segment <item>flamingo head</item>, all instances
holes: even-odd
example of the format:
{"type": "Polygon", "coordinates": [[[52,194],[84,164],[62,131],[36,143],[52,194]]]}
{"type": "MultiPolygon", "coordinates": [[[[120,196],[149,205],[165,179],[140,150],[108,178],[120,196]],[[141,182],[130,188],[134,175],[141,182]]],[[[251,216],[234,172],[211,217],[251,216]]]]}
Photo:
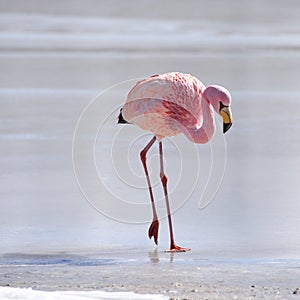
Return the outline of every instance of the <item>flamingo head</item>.
{"type": "Polygon", "coordinates": [[[228,90],[223,87],[216,85],[212,85],[207,87],[204,91],[203,96],[213,107],[216,112],[222,117],[223,121],[223,133],[227,132],[230,128],[232,125],[232,114],[230,108],[231,100],[231,96],[228,90]]]}

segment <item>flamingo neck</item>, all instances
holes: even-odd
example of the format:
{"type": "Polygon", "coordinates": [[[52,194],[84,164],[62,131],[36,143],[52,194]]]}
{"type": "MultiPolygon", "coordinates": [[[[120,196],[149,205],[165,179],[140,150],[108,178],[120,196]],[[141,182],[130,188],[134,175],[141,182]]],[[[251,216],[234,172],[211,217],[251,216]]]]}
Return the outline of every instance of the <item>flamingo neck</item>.
{"type": "Polygon", "coordinates": [[[213,109],[212,105],[203,98],[202,97],[201,106],[202,104],[203,121],[202,126],[199,128],[188,128],[188,132],[187,136],[192,142],[197,143],[203,144],[208,142],[211,138],[213,135],[215,131],[215,124],[213,114],[213,109]]]}

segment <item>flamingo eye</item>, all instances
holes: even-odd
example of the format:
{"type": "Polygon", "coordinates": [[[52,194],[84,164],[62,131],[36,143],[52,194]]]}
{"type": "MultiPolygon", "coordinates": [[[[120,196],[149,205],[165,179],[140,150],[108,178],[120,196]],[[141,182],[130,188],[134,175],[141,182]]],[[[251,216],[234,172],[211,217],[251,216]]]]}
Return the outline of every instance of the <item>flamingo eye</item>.
{"type": "Polygon", "coordinates": [[[223,110],[221,109],[225,107],[226,107],[220,100],[220,104],[219,111],[223,110]]]}

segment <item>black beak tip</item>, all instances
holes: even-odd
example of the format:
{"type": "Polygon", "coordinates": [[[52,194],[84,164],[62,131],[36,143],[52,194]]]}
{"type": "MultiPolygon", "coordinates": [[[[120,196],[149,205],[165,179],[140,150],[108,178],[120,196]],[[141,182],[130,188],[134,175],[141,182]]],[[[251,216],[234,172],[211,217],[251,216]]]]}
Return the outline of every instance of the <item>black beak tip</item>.
{"type": "Polygon", "coordinates": [[[233,123],[226,123],[228,124],[224,123],[223,124],[223,132],[224,134],[231,128],[232,124],[233,123]]]}

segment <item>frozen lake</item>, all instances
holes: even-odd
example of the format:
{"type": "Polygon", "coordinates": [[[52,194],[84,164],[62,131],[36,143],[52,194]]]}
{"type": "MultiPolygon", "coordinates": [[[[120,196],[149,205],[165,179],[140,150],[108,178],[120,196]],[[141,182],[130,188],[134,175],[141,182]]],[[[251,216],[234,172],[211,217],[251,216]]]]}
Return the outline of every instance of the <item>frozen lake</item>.
{"type": "MultiPolygon", "coordinates": [[[[226,170],[221,185],[211,203],[203,209],[199,209],[199,202],[210,172],[211,162],[211,145],[194,146],[185,137],[179,136],[165,141],[166,169],[169,178],[171,203],[177,208],[174,217],[175,234],[179,244],[193,249],[187,256],[186,267],[203,260],[209,264],[228,263],[254,265],[258,263],[275,266],[284,262],[285,268],[299,266],[300,240],[300,191],[299,187],[300,161],[299,151],[300,141],[299,23],[297,1],[289,1],[281,8],[281,1],[266,1],[239,7],[242,3],[233,0],[216,11],[213,4],[207,1],[204,12],[195,1],[186,1],[187,8],[175,3],[170,14],[168,6],[162,5],[152,16],[149,4],[136,1],[128,9],[122,0],[115,7],[109,1],[87,1],[85,5],[72,7],[68,1],[54,5],[45,3],[43,7],[32,0],[26,6],[10,4],[5,6],[1,0],[0,37],[0,120],[0,163],[1,169],[0,204],[0,244],[1,264],[6,268],[28,264],[32,266],[60,264],[69,259],[71,265],[85,263],[98,266],[110,259],[125,267],[133,260],[137,266],[159,261],[163,266],[171,259],[163,252],[168,246],[168,232],[166,219],[162,220],[159,239],[158,256],[150,254],[156,246],[146,237],[151,218],[148,194],[138,153],[152,136],[135,128],[121,126],[115,123],[119,108],[125,101],[127,93],[137,80],[154,74],[175,71],[191,73],[207,84],[221,84],[232,92],[234,125],[225,137],[226,145],[226,170]],[[95,124],[93,128],[87,127],[84,135],[79,136],[79,141],[94,138],[95,162],[101,181],[88,171],[81,174],[85,183],[90,185],[91,201],[103,214],[99,213],[87,200],[81,192],[73,170],[72,149],[75,128],[82,114],[92,100],[96,105],[87,124],[95,124]],[[136,214],[130,207],[142,205],[148,208],[136,214]],[[116,197],[122,200],[122,206],[113,204],[116,197]]],[[[166,215],[158,176],[157,148],[151,151],[151,167],[160,216],[166,215]]]]}

